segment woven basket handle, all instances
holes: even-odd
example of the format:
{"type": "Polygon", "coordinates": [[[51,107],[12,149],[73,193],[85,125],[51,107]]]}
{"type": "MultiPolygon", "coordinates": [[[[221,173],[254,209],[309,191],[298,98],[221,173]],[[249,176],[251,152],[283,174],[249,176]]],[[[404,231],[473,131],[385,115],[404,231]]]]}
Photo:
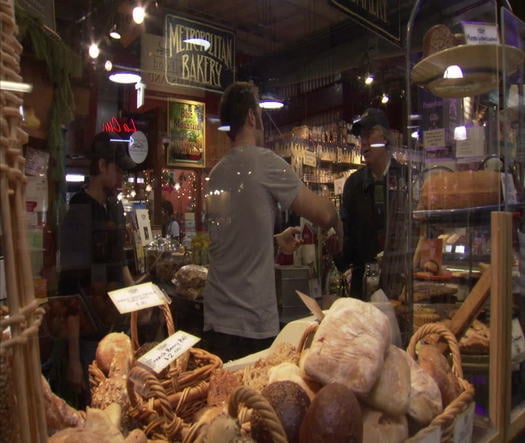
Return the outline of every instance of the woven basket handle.
{"type": "Polygon", "coordinates": [[[446,341],[451,353],[452,361],[451,370],[454,375],[459,378],[463,378],[463,373],[461,361],[461,356],[457,340],[453,333],[442,323],[427,323],[418,328],[411,338],[407,348],[407,352],[412,358],[416,359],[416,353],[415,351],[417,343],[422,339],[428,335],[437,334],[446,341]]]}
{"type": "Polygon", "coordinates": [[[228,403],[228,412],[231,417],[237,417],[240,409],[240,405],[243,404],[247,407],[255,410],[261,416],[262,420],[272,437],[272,443],[287,443],[287,438],[282,425],[273,408],[265,397],[264,397],[256,391],[250,388],[244,386],[240,386],[230,395],[228,403]]]}
{"type": "MultiPolygon", "coordinates": [[[[131,312],[130,320],[131,342],[132,340],[133,349],[136,351],[140,346],[138,335],[138,311],[131,312]]],[[[175,326],[172,314],[169,305],[165,303],[159,306],[164,316],[166,323],[168,335],[169,337],[175,333],[175,326]]]]}

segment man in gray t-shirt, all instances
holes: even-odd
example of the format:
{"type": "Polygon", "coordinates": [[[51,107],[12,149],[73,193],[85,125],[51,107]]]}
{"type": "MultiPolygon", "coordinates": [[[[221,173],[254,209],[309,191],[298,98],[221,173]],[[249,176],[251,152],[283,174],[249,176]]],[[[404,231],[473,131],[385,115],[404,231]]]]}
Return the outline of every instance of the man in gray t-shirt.
{"type": "MultiPolygon", "coordinates": [[[[204,335],[203,346],[226,360],[237,358],[268,347],[279,330],[279,323],[275,284],[273,231],[278,204],[284,209],[288,209],[325,228],[333,227],[342,241],[342,231],[335,207],[330,200],[323,198],[308,190],[293,171],[290,165],[272,151],[263,147],[263,125],[257,90],[251,83],[237,82],[227,88],[222,99],[220,110],[222,123],[230,126],[229,136],[232,142],[231,149],[211,171],[206,194],[208,228],[211,238],[209,271],[204,296],[204,335]]],[[[278,238],[279,246],[294,249],[293,230],[287,230],[285,235],[278,238]]]]}

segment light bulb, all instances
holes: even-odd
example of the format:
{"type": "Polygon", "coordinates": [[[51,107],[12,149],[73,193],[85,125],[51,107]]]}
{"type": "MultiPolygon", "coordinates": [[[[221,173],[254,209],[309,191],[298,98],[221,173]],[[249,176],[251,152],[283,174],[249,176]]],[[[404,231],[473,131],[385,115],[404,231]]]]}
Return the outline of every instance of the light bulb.
{"type": "Polygon", "coordinates": [[[94,59],[95,59],[99,56],[100,52],[100,50],[97,44],[96,43],[92,43],[89,47],[89,56],[94,59]]]}
{"type": "Polygon", "coordinates": [[[389,96],[385,93],[384,92],[381,98],[381,103],[383,104],[387,104],[389,101],[389,96]]]}
{"type": "Polygon", "coordinates": [[[371,74],[367,74],[367,75],[364,82],[365,82],[366,85],[370,85],[372,84],[374,80],[374,76],[371,74]]]}
{"type": "Polygon", "coordinates": [[[105,70],[109,72],[110,71],[111,71],[113,66],[111,60],[106,60],[106,61],[104,65],[105,70]]]}
{"type": "Polygon", "coordinates": [[[145,16],[145,11],[144,7],[140,6],[135,6],[132,12],[133,19],[136,24],[140,24],[143,23],[145,16]]]}

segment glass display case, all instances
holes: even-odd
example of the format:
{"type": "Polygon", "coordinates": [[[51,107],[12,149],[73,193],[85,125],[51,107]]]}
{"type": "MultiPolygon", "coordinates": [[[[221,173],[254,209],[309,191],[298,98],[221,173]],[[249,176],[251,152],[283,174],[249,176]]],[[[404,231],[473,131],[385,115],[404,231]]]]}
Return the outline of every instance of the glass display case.
{"type": "Polygon", "coordinates": [[[520,278],[520,268],[525,272],[525,252],[520,253],[521,228],[524,222],[525,110],[524,78],[525,54],[525,24],[514,16],[508,4],[494,1],[462,1],[451,4],[432,0],[415,2],[407,27],[406,54],[407,84],[407,145],[411,160],[409,198],[412,204],[408,230],[414,235],[410,247],[413,252],[409,273],[412,277],[407,284],[407,303],[413,331],[426,322],[444,321],[456,336],[460,346],[464,377],[476,387],[473,441],[509,441],[525,429],[524,317],[525,279],[520,278]]]}

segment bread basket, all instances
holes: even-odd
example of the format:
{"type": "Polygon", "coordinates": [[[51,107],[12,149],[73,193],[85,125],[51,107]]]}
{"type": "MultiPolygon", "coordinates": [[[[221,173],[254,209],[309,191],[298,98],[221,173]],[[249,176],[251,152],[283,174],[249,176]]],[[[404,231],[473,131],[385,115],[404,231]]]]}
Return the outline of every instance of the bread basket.
{"type": "MultiPolygon", "coordinates": [[[[257,412],[273,443],[287,443],[287,437],[281,422],[277,416],[275,411],[267,399],[261,394],[255,390],[245,386],[240,386],[231,394],[228,400],[228,414],[233,418],[237,419],[240,425],[249,421],[254,412],[257,412]]],[[[190,429],[184,438],[183,443],[192,443],[198,438],[203,426],[201,423],[195,423],[190,429]]]]}
{"type": "Polygon", "coordinates": [[[416,350],[416,345],[424,338],[429,335],[438,334],[446,343],[450,352],[452,373],[457,379],[462,391],[452,402],[445,407],[443,411],[432,420],[428,427],[439,426],[441,429],[441,443],[453,442],[454,438],[454,429],[456,418],[468,408],[473,401],[474,397],[474,388],[467,380],[463,379],[463,373],[459,348],[457,341],[454,335],[446,326],[441,323],[427,323],[418,328],[411,338],[407,350],[408,354],[417,361],[416,350]]]}

